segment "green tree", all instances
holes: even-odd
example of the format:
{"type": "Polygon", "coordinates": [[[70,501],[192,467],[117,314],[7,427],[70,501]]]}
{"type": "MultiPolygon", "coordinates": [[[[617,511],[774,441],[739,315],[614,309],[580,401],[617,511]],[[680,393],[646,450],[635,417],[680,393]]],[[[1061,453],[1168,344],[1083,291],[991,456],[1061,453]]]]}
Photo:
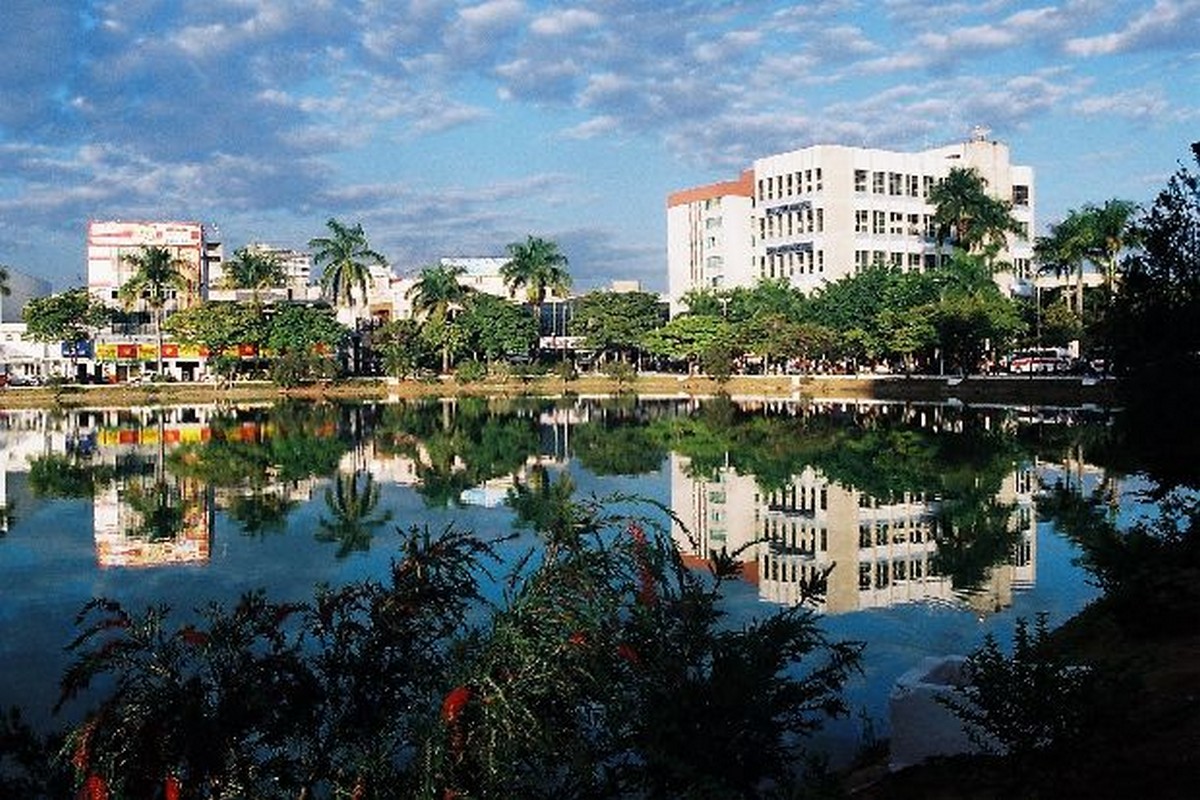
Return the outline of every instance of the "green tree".
{"type": "Polygon", "coordinates": [[[300,352],[310,353],[315,351],[334,353],[349,333],[346,327],[337,321],[334,314],[328,309],[296,304],[290,304],[277,308],[270,320],[270,327],[265,344],[275,353],[300,352]]]}
{"type": "Polygon", "coordinates": [[[1085,213],[1072,209],[1063,220],[1050,226],[1048,234],[1037,238],[1035,242],[1035,257],[1041,271],[1052,271],[1058,276],[1064,276],[1075,281],[1074,310],[1082,322],[1084,282],[1084,268],[1095,243],[1089,221],[1085,213]]]}
{"type": "Polygon", "coordinates": [[[1019,227],[1011,212],[1011,203],[988,195],[986,180],[973,168],[951,168],[946,177],[930,190],[928,201],[934,208],[933,220],[939,240],[971,253],[983,253],[991,261],[995,253],[1005,246],[1007,234],[1018,232],[1019,227]]]}
{"type": "MultiPolygon", "coordinates": [[[[1124,262],[1123,272],[1106,326],[1106,338],[1119,368],[1143,373],[1184,368],[1189,375],[1197,374],[1195,358],[1200,349],[1200,327],[1195,323],[1200,316],[1200,173],[1181,166],[1133,226],[1133,233],[1140,247],[1124,262]]],[[[1200,163],[1200,147],[1193,145],[1198,167],[1200,163]]]]}
{"type": "Polygon", "coordinates": [[[323,268],[321,283],[323,289],[332,302],[353,306],[355,302],[355,289],[366,299],[371,266],[388,266],[384,256],[371,248],[361,223],[347,225],[331,217],[327,221],[328,235],[310,239],[309,246],[313,251],[314,262],[323,268]]]}
{"type": "Polygon", "coordinates": [[[665,325],[650,332],[644,337],[643,345],[649,352],[677,361],[686,361],[689,366],[689,372],[693,371],[703,356],[715,348],[734,341],[734,328],[722,319],[699,316],[682,315],[674,318],[665,325]]]}
{"type": "Polygon", "coordinates": [[[586,346],[604,354],[617,353],[622,360],[627,360],[630,353],[640,347],[645,335],[664,324],[664,314],[656,295],[644,292],[627,292],[593,291],[578,298],[571,325],[572,333],[584,336],[586,346]]]}
{"type": "Polygon", "coordinates": [[[465,268],[459,265],[436,264],[422,269],[418,278],[406,295],[412,304],[415,315],[422,320],[423,327],[427,332],[427,340],[439,346],[442,352],[442,374],[449,373],[452,351],[462,338],[461,331],[451,331],[453,313],[461,308],[467,297],[472,293],[472,288],[459,282],[459,277],[465,273],[465,268]]]}
{"type": "Polygon", "coordinates": [[[428,351],[425,340],[420,334],[420,326],[414,319],[392,319],[374,332],[372,338],[373,345],[381,355],[385,372],[395,378],[404,378],[414,374],[424,361],[428,351]]]}
{"type": "Polygon", "coordinates": [[[257,308],[260,304],[260,291],[282,286],[286,278],[286,272],[279,258],[275,253],[247,247],[236,251],[232,260],[223,264],[225,288],[239,290],[250,290],[252,294],[252,304],[257,308]]]}
{"type": "Polygon", "coordinates": [[[530,235],[524,242],[515,242],[508,245],[509,260],[501,268],[501,277],[512,292],[524,287],[527,300],[532,306],[540,331],[541,319],[541,307],[549,290],[563,296],[571,287],[571,278],[568,271],[568,260],[554,241],[530,235]]]}
{"type": "Polygon", "coordinates": [[[495,360],[514,355],[527,355],[535,347],[537,340],[537,325],[529,309],[515,305],[502,298],[487,293],[474,293],[465,299],[463,310],[456,320],[466,334],[467,348],[490,363],[495,360]]]}
{"type": "MultiPolygon", "coordinates": [[[[21,313],[26,326],[26,335],[35,341],[50,343],[64,342],[73,344],[92,340],[96,331],[109,323],[112,317],[111,309],[96,299],[85,288],[79,287],[56,294],[31,299],[21,313]]],[[[77,360],[76,349],[72,348],[72,364],[77,360]]]]}
{"type": "Polygon", "coordinates": [[[157,338],[157,371],[161,376],[163,368],[162,353],[164,307],[173,292],[187,288],[187,281],[181,270],[184,264],[165,247],[143,247],[138,253],[125,255],[123,259],[134,268],[135,272],[117,291],[127,309],[140,299],[153,311],[157,338]]]}
{"type": "Polygon", "coordinates": [[[9,268],[6,265],[0,264],[0,298],[11,296],[11,288],[9,284],[10,278],[9,268]]]}
{"type": "Polygon", "coordinates": [[[236,303],[220,302],[206,302],[174,314],[163,323],[165,328],[178,342],[206,347],[211,361],[219,372],[231,370],[238,362],[226,356],[227,351],[242,344],[249,344],[260,348],[265,344],[269,330],[269,324],[259,310],[236,303]]]}

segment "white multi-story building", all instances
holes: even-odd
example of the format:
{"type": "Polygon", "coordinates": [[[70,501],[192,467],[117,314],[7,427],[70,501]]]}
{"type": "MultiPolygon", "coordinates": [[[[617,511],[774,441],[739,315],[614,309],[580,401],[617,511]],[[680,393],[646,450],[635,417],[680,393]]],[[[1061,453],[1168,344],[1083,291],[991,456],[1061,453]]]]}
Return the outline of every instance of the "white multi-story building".
{"type": "Polygon", "coordinates": [[[967,142],[914,153],[833,145],[819,145],[757,159],[749,176],[754,188],[748,204],[734,187],[742,183],[702,187],[670,196],[683,200],[694,195],[698,201],[668,204],[668,272],[673,309],[683,294],[692,289],[749,286],[762,279],[785,279],[806,293],[875,264],[920,271],[935,265],[945,249],[934,236],[929,192],[956,167],[977,170],[991,195],[1009,202],[1023,233],[1010,235],[999,259],[1012,264],[1013,271],[996,276],[1002,288],[1015,292],[1027,291],[1033,252],[1032,232],[1036,216],[1033,168],[1011,163],[1008,147],[978,132],[967,142]],[[701,205],[721,186],[730,187],[719,194],[722,206],[748,215],[752,235],[731,235],[728,212],[716,224],[726,231],[723,239],[712,235],[701,205]]]}
{"type": "Polygon", "coordinates": [[[219,275],[223,251],[215,229],[198,222],[154,222],[90,221],[87,232],[87,275],[89,291],[98,299],[114,307],[120,306],[119,289],[137,272],[128,259],[148,247],[165,247],[178,262],[186,285],[175,292],[165,305],[168,312],[189,307],[204,299],[209,285],[210,272],[219,275]]]}
{"type": "Polygon", "coordinates": [[[673,193],[667,200],[669,301],[672,316],[683,310],[682,298],[689,290],[716,289],[753,285],[759,277],[752,256],[754,245],[754,172],[748,169],[737,181],[721,182],[673,193]]]}
{"type": "MultiPolygon", "coordinates": [[[[258,242],[245,245],[245,251],[252,254],[273,257],[283,269],[284,279],[280,286],[258,292],[259,298],[265,302],[288,301],[315,301],[321,297],[321,289],[312,282],[313,260],[310,252],[280,247],[258,242]]],[[[210,265],[208,298],[214,300],[245,300],[255,293],[249,290],[233,290],[227,286],[223,262],[219,265],[210,265]]]]}

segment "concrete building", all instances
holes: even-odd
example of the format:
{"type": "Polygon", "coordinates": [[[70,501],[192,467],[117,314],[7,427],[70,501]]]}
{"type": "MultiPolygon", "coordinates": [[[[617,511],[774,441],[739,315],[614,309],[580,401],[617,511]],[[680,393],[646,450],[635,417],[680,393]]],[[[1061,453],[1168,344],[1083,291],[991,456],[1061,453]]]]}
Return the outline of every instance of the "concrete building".
{"type": "MultiPolygon", "coordinates": [[[[256,242],[245,245],[245,251],[253,254],[274,257],[283,268],[284,278],[282,285],[258,292],[259,299],[265,303],[289,301],[315,301],[321,298],[321,288],[313,283],[313,260],[310,252],[275,246],[264,243],[256,242]]],[[[249,290],[235,290],[227,287],[224,261],[210,265],[208,300],[251,300],[254,293],[249,290]]]]}
{"type": "Polygon", "coordinates": [[[1010,236],[999,258],[1013,264],[1013,272],[997,275],[997,281],[1007,292],[1026,293],[1031,279],[1036,195],[1032,168],[1011,163],[1008,146],[989,139],[978,129],[969,141],[915,153],[831,145],[819,145],[760,158],[741,181],[679,192],[668,199],[668,272],[673,311],[684,293],[693,289],[750,286],[762,279],[785,279],[806,294],[876,263],[912,271],[933,267],[945,250],[935,239],[929,193],[955,167],[975,169],[985,181],[989,194],[1009,202],[1024,233],[1010,236]],[[707,215],[705,205],[719,200],[723,215],[707,215]],[[743,185],[748,176],[754,185],[751,198],[745,198],[743,185]],[[743,235],[744,224],[751,226],[751,236],[743,235]],[[723,230],[725,236],[715,236],[712,229],[723,230]],[[739,219],[731,226],[730,215],[739,219]]]}
{"type": "Polygon", "coordinates": [[[206,298],[211,274],[221,275],[220,265],[223,259],[222,246],[215,228],[196,222],[90,221],[87,230],[87,271],[88,289],[96,298],[114,307],[122,307],[118,290],[137,272],[127,261],[146,247],[165,247],[180,263],[186,286],[169,299],[166,305],[167,312],[187,308],[206,298]]]}
{"type": "Polygon", "coordinates": [[[683,310],[682,298],[688,292],[695,289],[718,289],[752,285],[759,279],[754,260],[754,172],[747,169],[739,180],[712,184],[674,193],[668,197],[667,208],[668,242],[668,293],[672,316],[683,310]]]}

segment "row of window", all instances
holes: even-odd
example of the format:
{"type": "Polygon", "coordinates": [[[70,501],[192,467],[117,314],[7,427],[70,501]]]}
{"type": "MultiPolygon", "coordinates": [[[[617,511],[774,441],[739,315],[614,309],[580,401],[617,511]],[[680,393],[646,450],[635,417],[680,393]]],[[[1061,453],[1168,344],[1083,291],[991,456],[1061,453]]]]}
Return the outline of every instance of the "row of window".
{"type": "Polygon", "coordinates": [[[856,274],[870,267],[886,267],[911,271],[931,270],[937,267],[940,256],[935,253],[914,253],[892,252],[877,250],[855,250],[855,270],[856,274]]]}
{"type": "Polygon", "coordinates": [[[792,511],[804,511],[827,510],[828,504],[828,492],[826,486],[800,486],[792,484],[786,488],[774,490],[767,495],[766,501],[768,506],[774,509],[780,509],[792,511]]]}
{"type": "Polygon", "coordinates": [[[869,191],[873,194],[927,198],[937,180],[931,176],[900,173],[896,172],[870,171],[863,169],[856,169],[854,173],[854,190],[858,193],[865,193],[869,191]]]}
{"type": "Polygon", "coordinates": [[[778,199],[804,194],[810,194],[823,191],[823,175],[821,167],[813,168],[758,178],[757,196],[759,201],[778,199]]]}
{"type": "Polygon", "coordinates": [[[886,523],[878,526],[866,525],[859,525],[859,545],[861,549],[886,546],[890,544],[899,544],[910,543],[919,544],[934,535],[930,521],[919,521],[914,520],[910,526],[899,524],[892,528],[886,523]]]}
{"type": "Polygon", "coordinates": [[[860,590],[881,589],[886,588],[892,581],[899,582],[921,580],[926,576],[934,577],[936,573],[931,564],[920,558],[886,561],[859,563],[859,579],[858,584],[860,590]]]}
{"type": "Polygon", "coordinates": [[[802,524],[795,520],[787,520],[771,517],[761,522],[759,537],[768,541],[777,549],[784,548],[800,553],[813,555],[817,552],[826,552],[828,548],[828,533],[825,527],[802,524]]]}
{"type": "Polygon", "coordinates": [[[763,257],[760,262],[760,277],[772,279],[779,278],[791,277],[797,274],[819,274],[824,272],[824,252],[820,250],[792,250],[783,252],[773,252],[763,257]]]}
{"type": "Polygon", "coordinates": [[[816,233],[824,232],[824,209],[806,206],[799,209],[791,210],[785,213],[765,215],[759,218],[760,236],[764,239],[816,233]]]}

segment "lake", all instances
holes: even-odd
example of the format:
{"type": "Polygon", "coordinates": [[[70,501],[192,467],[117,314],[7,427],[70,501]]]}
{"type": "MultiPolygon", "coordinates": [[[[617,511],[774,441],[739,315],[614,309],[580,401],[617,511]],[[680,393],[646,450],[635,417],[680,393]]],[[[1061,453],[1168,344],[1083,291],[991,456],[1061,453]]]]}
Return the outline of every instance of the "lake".
{"type": "MultiPolygon", "coordinates": [[[[731,625],[778,604],[796,603],[804,580],[827,573],[827,590],[818,607],[831,637],[865,641],[864,672],[847,690],[854,716],[831,726],[822,741],[833,753],[851,753],[864,737],[887,736],[886,699],[894,679],[927,656],[970,652],[989,631],[1006,641],[1016,618],[1044,613],[1057,626],[1096,596],[1068,538],[1038,516],[1035,500],[1041,488],[1059,483],[1107,497],[1114,514],[1127,519],[1144,512],[1137,474],[1114,475],[1088,462],[1089,450],[1112,422],[1104,411],[845,401],[621,399],[467,399],[387,404],[282,403],[277,405],[10,411],[1,414],[0,576],[5,601],[0,610],[0,708],[19,703],[34,721],[48,722],[79,609],[92,597],[109,597],[135,609],[162,602],[184,613],[261,587],[275,600],[309,599],[315,586],[383,576],[395,551],[396,527],[456,525],[495,538],[513,531],[514,514],[504,503],[513,482],[569,473],[581,498],[615,498],[671,531],[687,562],[700,570],[709,551],[724,550],[742,563],[742,577],[727,593],[731,625]]],[[[539,544],[535,534],[524,530],[501,546],[511,560],[539,544]]]]}

